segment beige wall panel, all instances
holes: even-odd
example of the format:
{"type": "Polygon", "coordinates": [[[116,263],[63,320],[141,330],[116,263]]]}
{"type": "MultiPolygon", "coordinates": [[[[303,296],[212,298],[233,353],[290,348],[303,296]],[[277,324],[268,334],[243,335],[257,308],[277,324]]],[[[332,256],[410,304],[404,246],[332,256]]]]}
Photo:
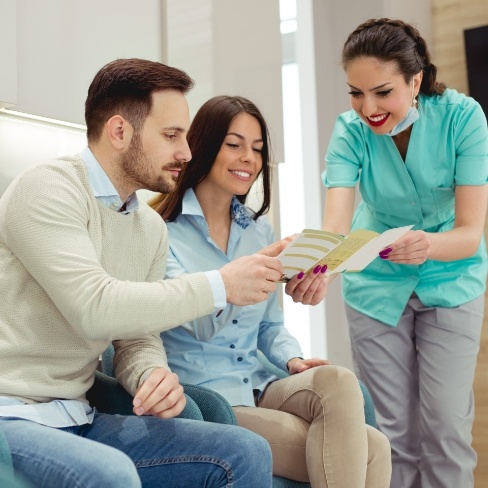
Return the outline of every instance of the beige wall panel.
{"type": "Polygon", "coordinates": [[[464,29],[488,24],[488,0],[432,0],[432,52],[434,64],[438,66],[438,78],[449,86],[461,92],[468,93],[468,87],[465,54],[464,49],[464,29]]]}

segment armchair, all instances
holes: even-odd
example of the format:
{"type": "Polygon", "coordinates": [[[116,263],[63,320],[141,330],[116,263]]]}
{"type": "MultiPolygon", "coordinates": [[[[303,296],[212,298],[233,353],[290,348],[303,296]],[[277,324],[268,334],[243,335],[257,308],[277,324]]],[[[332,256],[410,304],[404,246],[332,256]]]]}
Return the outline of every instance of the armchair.
{"type": "MultiPolygon", "coordinates": [[[[202,419],[211,422],[238,425],[232,408],[225,398],[218,393],[207,388],[195,385],[183,384],[188,405],[188,399],[195,403],[200,412],[200,417],[186,417],[185,410],[179,417],[202,419]]],[[[129,394],[114,380],[113,359],[114,351],[112,345],[102,354],[102,370],[104,374],[97,372],[96,377],[96,385],[101,379],[105,382],[100,390],[96,390],[98,395],[103,396],[102,404],[109,404],[117,408],[118,403],[116,399],[106,399],[107,396],[123,395],[130,404],[130,413],[132,413],[132,400],[129,394]],[[110,381],[110,390],[105,388],[110,381]]],[[[367,424],[376,427],[376,422],[373,402],[370,394],[366,387],[360,382],[361,389],[363,393],[365,404],[365,418],[367,424]]],[[[273,476],[273,488],[311,488],[311,484],[273,476]]],[[[258,350],[258,357],[270,372],[280,378],[286,377],[288,373],[276,367],[258,350]]],[[[90,397],[90,402],[100,411],[108,413],[124,413],[118,410],[108,411],[100,410],[98,397],[90,397]]],[[[99,386],[94,385],[89,393],[95,390],[99,386]]]]}

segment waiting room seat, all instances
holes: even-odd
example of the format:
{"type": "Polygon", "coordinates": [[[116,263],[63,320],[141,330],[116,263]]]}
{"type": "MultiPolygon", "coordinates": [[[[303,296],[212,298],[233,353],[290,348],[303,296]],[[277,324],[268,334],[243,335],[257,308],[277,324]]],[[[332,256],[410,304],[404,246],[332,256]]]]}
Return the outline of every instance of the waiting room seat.
{"type": "MultiPolygon", "coordinates": [[[[97,372],[96,384],[91,388],[89,399],[91,404],[97,407],[98,411],[105,411],[100,409],[101,404],[114,409],[105,413],[111,413],[132,414],[132,398],[117,382],[114,378],[113,359],[114,353],[113,346],[109,346],[102,356],[102,370],[104,374],[97,372]],[[119,403],[123,396],[125,405],[119,403]],[[118,412],[117,408],[125,408],[118,412]],[[113,395],[115,398],[106,398],[113,395]]],[[[191,418],[192,413],[183,411],[180,417],[201,419],[211,422],[238,425],[231,405],[218,393],[205,387],[194,385],[182,384],[188,401],[195,403],[199,410],[199,414],[191,418]]],[[[370,394],[364,385],[360,382],[365,402],[364,406],[366,423],[376,428],[376,421],[373,402],[370,394]]],[[[273,476],[273,488],[311,488],[311,484],[273,476]]],[[[270,372],[280,378],[287,377],[288,373],[278,368],[267,360],[263,353],[258,350],[258,357],[270,372]]]]}

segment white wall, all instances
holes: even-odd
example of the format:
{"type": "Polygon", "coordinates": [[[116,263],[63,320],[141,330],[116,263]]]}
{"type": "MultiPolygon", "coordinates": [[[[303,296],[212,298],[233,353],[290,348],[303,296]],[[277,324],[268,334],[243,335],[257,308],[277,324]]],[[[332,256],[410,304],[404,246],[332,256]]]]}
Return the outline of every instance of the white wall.
{"type": "Polygon", "coordinates": [[[163,62],[163,50],[165,35],[162,28],[164,19],[161,0],[145,0],[138,2],[131,0],[17,0],[17,101],[16,110],[84,125],[84,104],[88,86],[96,72],[109,61],[124,57],[140,57],[163,62]]]}
{"type": "Polygon", "coordinates": [[[2,25],[0,29],[0,69],[2,74],[0,77],[0,108],[12,105],[17,102],[17,84],[16,47],[17,41],[16,4],[16,0],[2,0],[0,3],[0,18],[2,21],[2,25]]]}

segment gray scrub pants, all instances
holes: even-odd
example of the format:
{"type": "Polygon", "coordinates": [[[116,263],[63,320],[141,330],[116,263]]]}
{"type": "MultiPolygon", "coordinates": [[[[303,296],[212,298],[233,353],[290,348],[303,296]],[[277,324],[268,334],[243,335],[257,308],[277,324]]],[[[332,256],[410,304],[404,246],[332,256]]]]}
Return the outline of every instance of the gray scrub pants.
{"type": "Polygon", "coordinates": [[[375,404],[379,429],[389,438],[391,444],[393,469],[391,488],[472,488],[474,484],[473,475],[477,457],[471,445],[472,437],[471,431],[474,418],[474,402],[472,388],[483,320],[484,296],[455,308],[425,307],[417,296],[412,295],[396,328],[388,326],[345,306],[349,324],[352,348],[357,374],[370,390],[375,404]]]}

